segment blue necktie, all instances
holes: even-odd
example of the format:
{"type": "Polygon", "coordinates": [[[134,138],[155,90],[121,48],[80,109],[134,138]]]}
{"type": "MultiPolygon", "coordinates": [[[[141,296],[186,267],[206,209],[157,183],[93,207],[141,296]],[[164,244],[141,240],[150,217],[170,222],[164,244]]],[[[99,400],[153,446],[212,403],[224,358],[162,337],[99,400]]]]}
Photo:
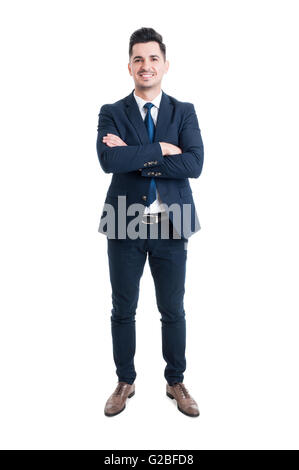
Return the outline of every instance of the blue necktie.
{"type": "MultiPolygon", "coordinates": [[[[151,108],[154,106],[153,103],[148,102],[143,107],[147,109],[147,113],[145,118],[145,122],[147,129],[149,137],[150,143],[152,143],[154,138],[155,127],[152,116],[151,115],[151,108]]],[[[151,178],[149,189],[146,206],[150,206],[150,204],[156,200],[156,186],[155,179],[151,178]]]]}

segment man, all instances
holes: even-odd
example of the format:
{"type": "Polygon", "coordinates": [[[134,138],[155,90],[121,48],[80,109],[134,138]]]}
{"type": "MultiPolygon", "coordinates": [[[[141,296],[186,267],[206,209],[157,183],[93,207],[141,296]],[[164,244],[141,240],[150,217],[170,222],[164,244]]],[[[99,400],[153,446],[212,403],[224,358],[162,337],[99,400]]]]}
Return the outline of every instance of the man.
{"type": "Polygon", "coordinates": [[[194,417],[199,415],[198,406],[183,383],[185,368],[186,327],[184,306],[185,278],[188,238],[200,228],[188,178],[199,178],[202,169],[204,150],[197,118],[193,104],[179,101],[165,93],[161,88],[162,78],[169,68],[162,36],[151,28],[141,28],[133,33],[130,39],[128,69],[136,86],[129,95],[113,104],[102,105],[99,115],[97,145],[98,158],[105,173],[113,173],[98,231],[107,235],[109,266],[113,305],[111,323],[113,354],[118,380],[117,387],[107,400],[104,411],[106,416],[115,416],[125,409],[127,398],[134,396],[136,372],[134,366],[135,344],[135,317],[139,293],[139,284],[148,254],[151,272],[154,281],[157,305],[161,316],[163,357],[166,362],[165,375],[167,396],[176,400],[178,409],[184,414],[194,417]]]}

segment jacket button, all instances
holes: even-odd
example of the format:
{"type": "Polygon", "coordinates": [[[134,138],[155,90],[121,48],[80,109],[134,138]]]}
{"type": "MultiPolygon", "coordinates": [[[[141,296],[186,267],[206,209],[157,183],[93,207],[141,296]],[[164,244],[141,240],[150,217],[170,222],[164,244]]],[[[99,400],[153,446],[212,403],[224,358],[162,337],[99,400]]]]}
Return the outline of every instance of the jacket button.
{"type": "Polygon", "coordinates": [[[144,194],[142,197],[143,200],[146,200],[147,198],[146,194],[145,196],[144,194]]]}

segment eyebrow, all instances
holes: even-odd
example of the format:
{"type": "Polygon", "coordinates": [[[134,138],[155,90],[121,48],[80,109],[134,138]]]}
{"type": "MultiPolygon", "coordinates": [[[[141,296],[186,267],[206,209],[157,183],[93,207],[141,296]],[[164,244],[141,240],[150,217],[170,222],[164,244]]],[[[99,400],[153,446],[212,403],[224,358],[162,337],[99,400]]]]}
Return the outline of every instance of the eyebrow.
{"type": "MultiPolygon", "coordinates": [[[[154,58],[152,57],[156,57],[160,58],[160,56],[155,54],[153,54],[149,56],[151,57],[154,58]]],[[[134,60],[138,58],[142,58],[141,59],[144,57],[140,56],[136,56],[132,59],[134,60]]]]}

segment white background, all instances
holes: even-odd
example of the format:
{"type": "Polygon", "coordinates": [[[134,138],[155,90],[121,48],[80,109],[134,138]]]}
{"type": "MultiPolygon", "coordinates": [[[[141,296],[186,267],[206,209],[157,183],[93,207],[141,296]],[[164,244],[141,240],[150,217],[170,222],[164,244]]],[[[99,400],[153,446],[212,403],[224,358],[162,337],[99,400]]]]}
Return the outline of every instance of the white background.
{"type": "Polygon", "coordinates": [[[298,373],[298,108],[298,22],[295,1],[153,1],[149,2],[53,1],[11,1],[1,1],[1,185],[1,301],[0,448],[16,449],[298,449],[299,392],[298,373]],[[112,176],[102,172],[96,152],[97,121],[100,107],[129,95],[135,85],[127,69],[129,36],[141,26],[152,27],[163,35],[170,67],[161,89],[180,100],[194,103],[206,152],[201,178],[190,180],[202,229],[189,240],[185,304],[187,323],[187,366],[184,383],[198,403],[201,415],[194,420],[177,411],[175,403],[166,397],[159,314],[155,302],[154,284],[146,263],[137,311],[136,394],[118,417],[106,418],[102,409],[117,383],[110,330],[111,296],[105,236],[97,231],[106,192],[112,176]]]}

